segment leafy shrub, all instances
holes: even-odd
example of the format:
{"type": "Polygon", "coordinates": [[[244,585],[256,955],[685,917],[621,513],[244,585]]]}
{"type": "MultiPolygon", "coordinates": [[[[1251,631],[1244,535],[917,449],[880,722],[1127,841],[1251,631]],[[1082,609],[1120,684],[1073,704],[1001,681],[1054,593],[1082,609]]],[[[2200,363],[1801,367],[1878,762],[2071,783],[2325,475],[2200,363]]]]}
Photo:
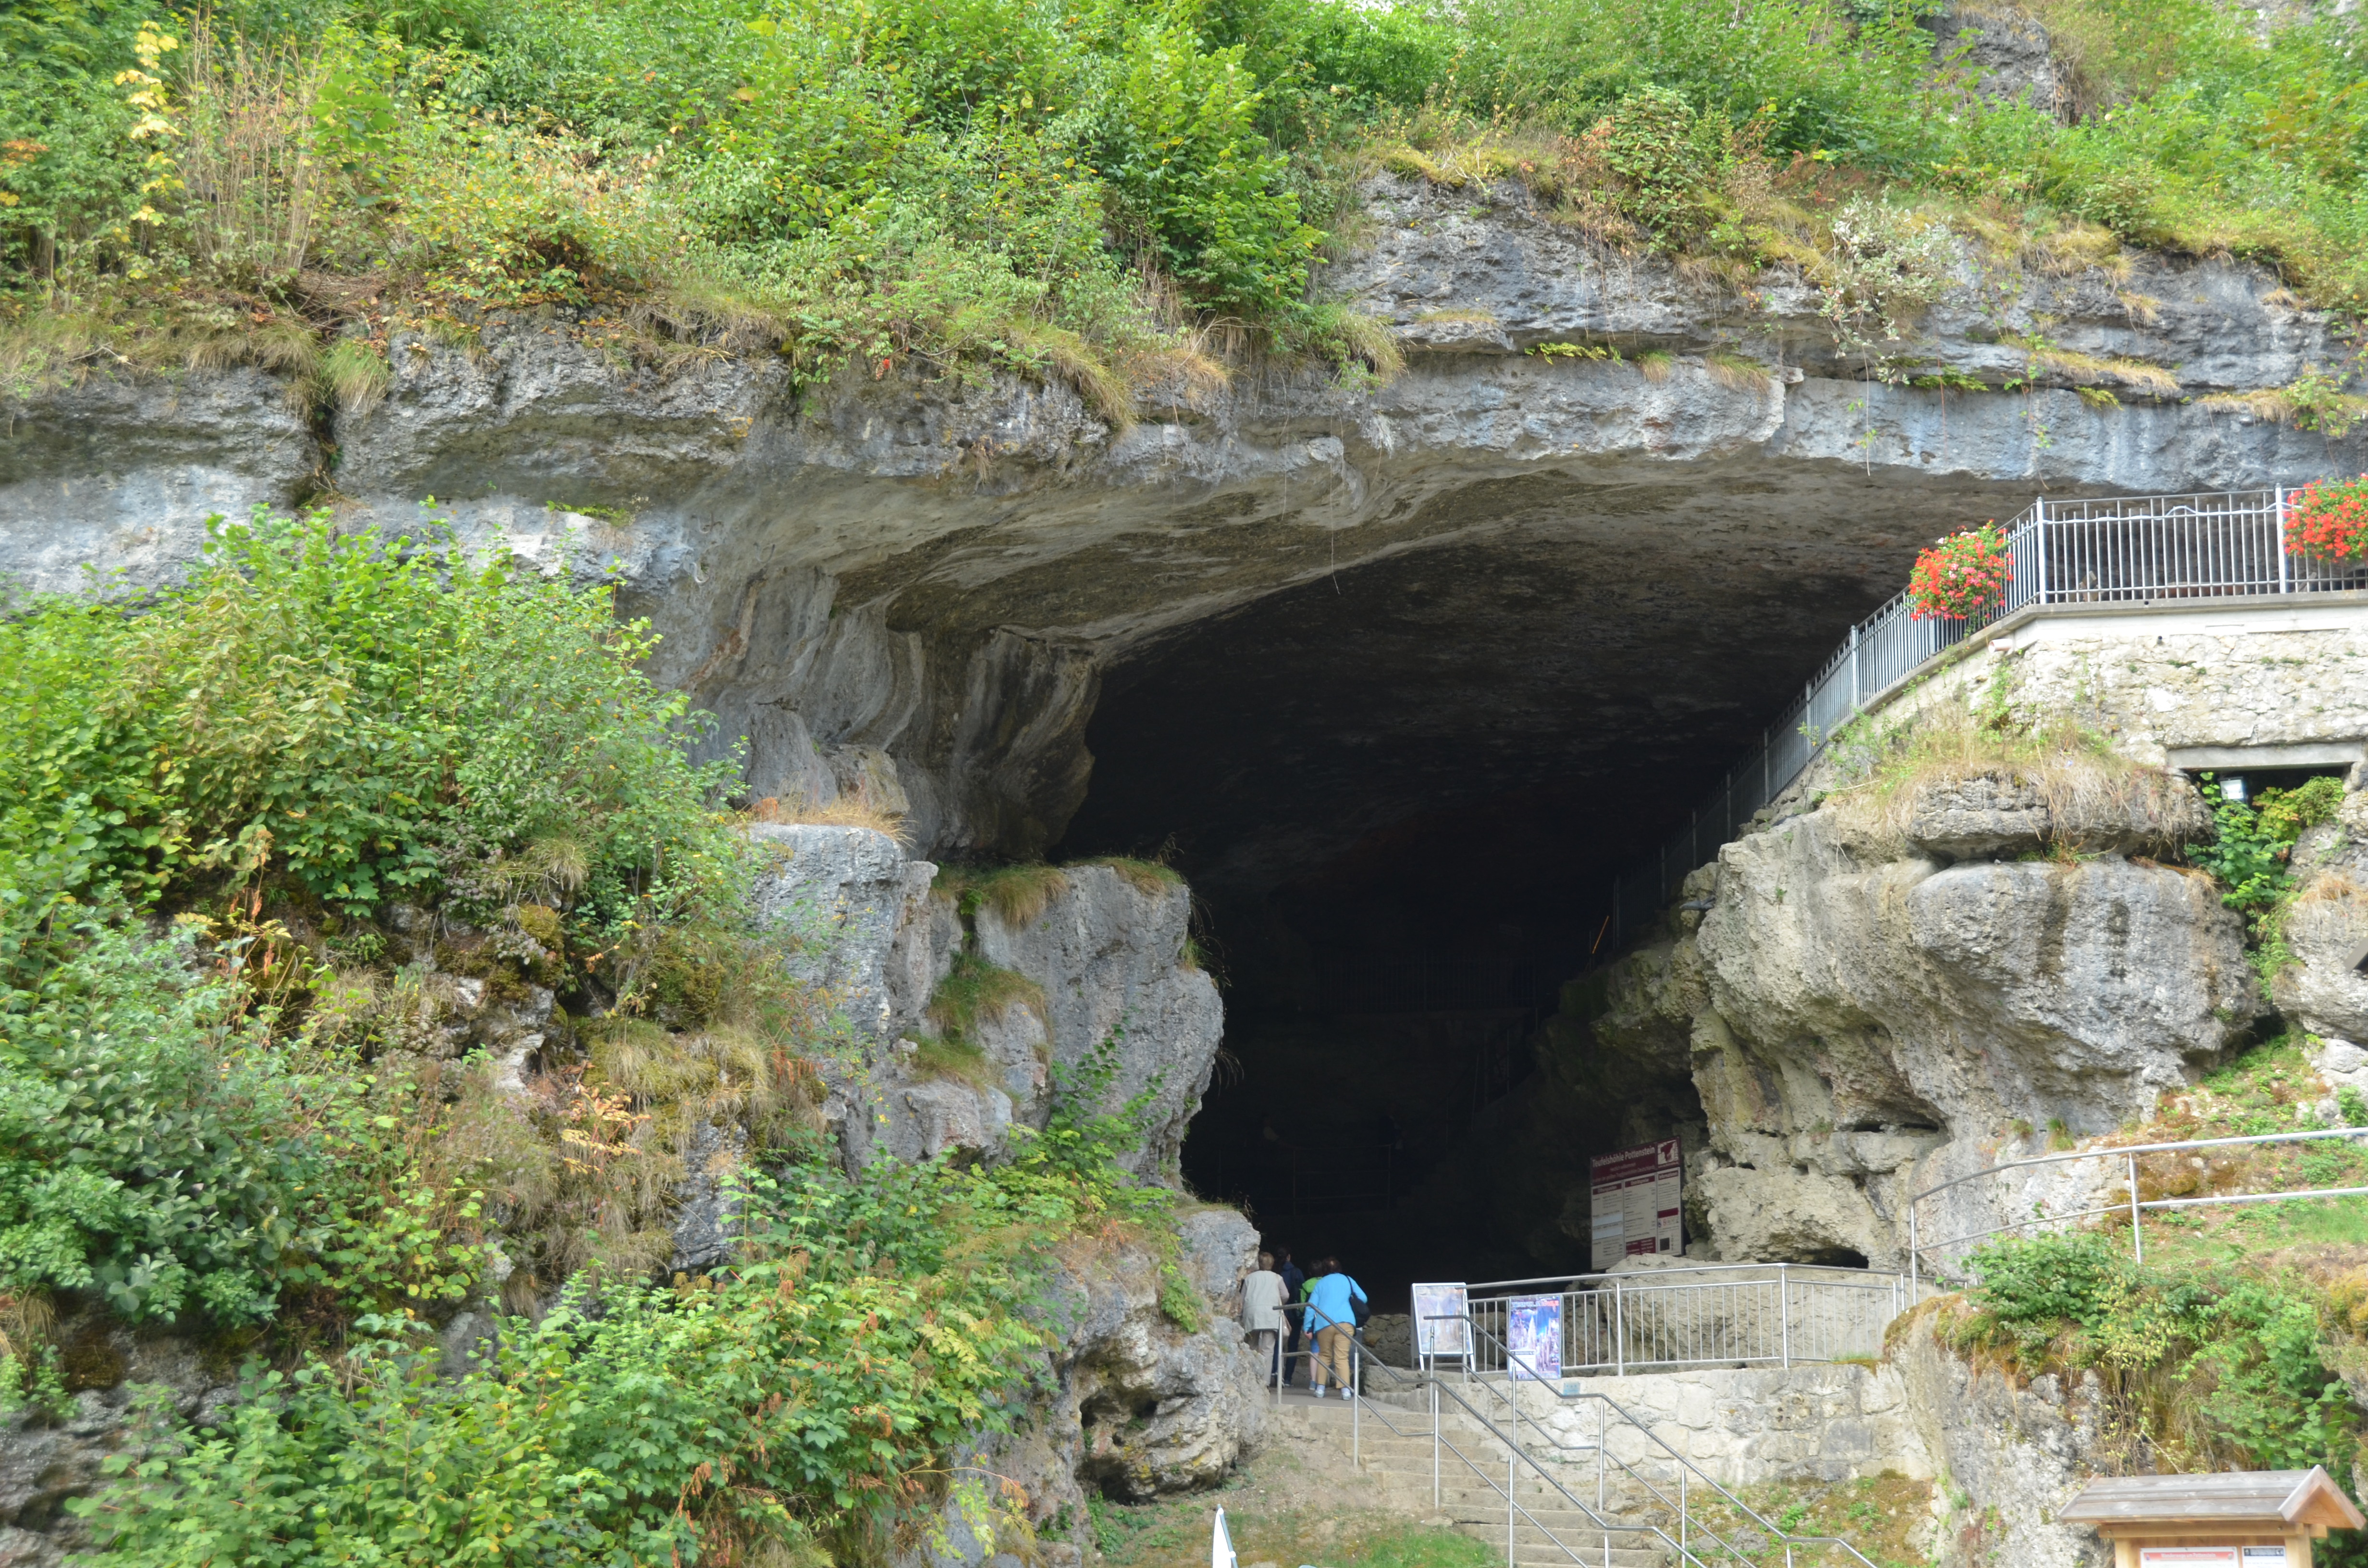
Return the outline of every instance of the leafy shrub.
{"type": "Polygon", "coordinates": [[[1281,183],[1285,161],[1269,152],[1256,124],[1257,84],[1241,63],[1240,49],[1204,52],[1190,30],[1172,24],[1134,28],[1111,80],[1110,107],[1098,140],[1100,165],[1131,221],[1156,238],[1161,264],[1198,297],[1215,306],[1273,311],[1297,301],[1321,233],[1301,221],[1297,197],[1281,183]]]}
{"type": "Polygon", "coordinates": [[[458,881],[501,904],[507,858],[538,843],[565,842],[578,861],[579,920],[608,930],[646,900],[682,902],[731,869],[711,804],[733,773],[729,762],[694,767],[681,747],[688,704],[654,687],[635,666],[649,644],[643,628],[612,621],[608,589],[581,590],[503,562],[482,566],[369,534],[339,536],[325,511],[298,522],[260,513],[247,525],[211,524],[207,554],[186,585],[137,610],[101,600],[51,602],[0,628],[0,869],[64,894],[114,886],[150,903],[283,869],[317,900],[357,915],[458,881]]]}
{"type": "MultiPolygon", "coordinates": [[[[75,1505],[122,1562],[162,1568],[224,1562],[336,1562],[351,1541],[372,1541],[391,1562],[440,1564],[459,1553],[487,1562],[729,1560],[761,1540],[807,1563],[876,1554],[894,1523],[945,1495],[948,1454],[1010,1426],[1044,1363],[1046,1244],[1079,1231],[1144,1227],[1172,1248],[1168,1191],[1129,1175],[1117,1162],[1141,1148],[1141,1103],[1102,1108],[1116,1054],[1108,1045],[1077,1075],[1045,1131],[994,1173],[881,1164],[852,1178],[821,1160],[745,1179],[734,1204],[734,1265],[667,1289],[614,1280],[592,1295],[579,1280],[546,1316],[501,1323],[494,1351],[458,1380],[438,1377],[410,1320],[376,1318],[338,1365],[249,1371],[244,1398],[213,1431],[190,1433],[163,1406],[149,1457],[113,1465],[120,1481],[98,1500],[75,1505]]],[[[1198,1321],[1199,1297],[1168,1262],[1160,1299],[1172,1316],[1198,1321]]],[[[993,1521],[993,1500],[979,1495],[965,1512],[993,1521]]]]}
{"type": "Polygon", "coordinates": [[[991,1189],[938,1165],[881,1170],[857,1182],[815,1165],[780,1184],[753,1182],[739,1210],[741,1262],[725,1273],[668,1288],[612,1284],[593,1300],[577,1288],[540,1321],[506,1321],[495,1351],[458,1380],[438,1378],[403,1324],[389,1320],[333,1374],[325,1365],[255,1374],[218,1431],[175,1435],[148,1460],[112,1466],[122,1481],[84,1513],[124,1564],[346,1562],[354,1542],[372,1542],[384,1562],[723,1562],[764,1539],[812,1563],[884,1540],[891,1522],[944,1492],[945,1454],[1010,1424],[1043,1332],[1029,1320],[1030,1292],[991,1189]]]}
{"type": "MultiPolygon", "coordinates": [[[[2190,862],[2212,873],[2224,888],[2223,903],[2246,915],[2255,937],[2274,942],[2279,915],[2298,887],[2288,863],[2294,846],[2305,829],[2332,819],[2343,798],[2342,779],[2329,776],[2310,780],[2293,790],[2264,789],[2252,802],[2215,797],[2212,803],[2217,832],[2214,844],[2188,847],[2190,862]]],[[[2213,774],[2200,776],[2207,790],[2215,782],[2213,774]]]]}
{"type": "Polygon", "coordinates": [[[445,1239],[444,1223],[458,1217],[453,1195],[425,1188],[404,1169],[388,1096],[350,1073],[297,1067],[248,1013],[252,995],[232,975],[199,969],[189,926],[159,938],[125,921],[88,915],[62,937],[10,923],[0,963],[0,1294],[88,1290],[130,1322],[198,1316],[231,1325],[268,1319],[287,1285],[317,1290],[350,1307],[457,1301],[476,1262],[472,1247],[445,1239]]]}
{"type": "Polygon", "coordinates": [[[2360,1417],[2342,1382],[2322,1359],[2329,1312],[2309,1282],[2212,1267],[2152,1268],[2137,1264],[2107,1235],[2080,1233],[2018,1238],[1983,1248],[1970,1261],[1979,1281],[1944,1333],[1961,1347],[2007,1350],[2025,1372],[2096,1370],[2107,1388],[2109,1437],[2170,1468],[2303,1469],[2319,1463],[2346,1477],[2360,1417]]]}
{"type": "Polygon", "coordinates": [[[232,1323],[266,1317],[274,1306],[279,1255],[291,1238],[295,1189],[309,1163],[298,1126],[305,1090],[260,1049],[256,1029],[242,1023],[239,987],[192,973],[188,931],[172,942],[153,941],[113,923],[92,923],[90,947],[55,965],[17,929],[0,1036],[0,1290],[19,1294],[46,1288],[95,1289],[126,1319],[172,1318],[193,1305],[232,1323]]]}

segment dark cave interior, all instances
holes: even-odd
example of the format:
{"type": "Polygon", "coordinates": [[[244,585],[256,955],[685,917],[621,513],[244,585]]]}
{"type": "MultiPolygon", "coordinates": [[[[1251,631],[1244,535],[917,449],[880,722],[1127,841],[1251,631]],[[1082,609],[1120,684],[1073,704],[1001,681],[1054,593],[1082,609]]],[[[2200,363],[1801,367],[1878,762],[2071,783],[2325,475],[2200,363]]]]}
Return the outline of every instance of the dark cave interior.
{"type": "Polygon", "coordinates": [[[1725,585],[1667,584],[1599,543],[1502,539],[1378,560],[1165,635],[1112,664],[1088,730],[1092,784],[1055,858],[1110,852],[1162,856],[1189,876],[1200,901],[1201,942],[1225,990],[1226,1051],[1183,1153],[1186,1181],[1201,1195],[1237,1202],[1302,1261],[1336,1252],[1385,1310],[1402,1310],[1410,1280],[1530,1278],[1588,1269],[1588,1156],[1692,1128],[1702,1115],[1689,1081],[1643,1081],[1596,1061],[1587,1037],[1591,970],[1612,956],[1601,936],[1610,881],[1674,829],[1841,636],[1904,578],[1885,573],[1773,573],[1734,561],[1703,569],[1725,585]],[[1703,597],[1725,598],[1728,614],[1703,616],[1703,597]]]}

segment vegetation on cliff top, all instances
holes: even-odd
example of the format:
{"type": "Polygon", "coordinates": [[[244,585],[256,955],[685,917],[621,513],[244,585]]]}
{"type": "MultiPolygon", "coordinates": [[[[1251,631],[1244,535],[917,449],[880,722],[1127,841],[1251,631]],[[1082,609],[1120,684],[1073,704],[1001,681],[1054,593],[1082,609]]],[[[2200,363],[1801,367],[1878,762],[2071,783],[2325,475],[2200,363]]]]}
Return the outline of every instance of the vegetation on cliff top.
{"type": "MultiPolygon", "coordinates": [[[[2095,1437],[2086,1440],[2086,1462],[2107,1473],[2323,1466],[2352,1492],[2368,1454],[2357,1387],[2368,1386],[2368,1237],[2356,1199],[2293,1200],[2148,1213],[2143,1263],[2132,1254],[2126,1215],[2110,1214],[2073,1232],[2007,1237],[1980,1247],[1966,1261],[1970,1290],[1929,1305],[1940,1341],[1979,1365],[2022,1378],[2058,1373],[2083,1401],[2086,1376],[2094,1374],[2095,1437]]],[[[2297,1033],[2256,1045],[2183,1090],[2165,1092],[2157,1114],[2095,1144],[2100,1148],[2368,1125],[2368,1102],[2351,1088],[2330,1096],[2297,1033]]],[[[2368,1186],[2368,1153],[2348,1139],[2137,1156],[2138,1192],[2144,1199],[2368,1186]]],[[[2127,1203],[2129,1193],[2109,1167],[2098,1203],[2127,1203]]],[[[2344,1562],[2360,1557],[2359,1543],[2333,1542],[2344,1562]]]]}
{"type": "Polygon", "coordinates": [[[634,353],[777,347],[819,378],[853,365],[1003,363],[1070,379],[1121,420],[1134,385],[1220,377],[1229,350],[1251,342],[1385,368],[1387,336],[1317,300],[1326,247],[1354,233],[1353,179],[1382,167],[1448,184],[1519,178],[1552,214],[1621,245],[1667,248],[1744,280],[1769,264],[1799,267],[1826,287],[1839,336],[1871,347],[1931,291],[1945,229],[1998,260],[2118,278],[2121,242],[2270,259],[2310,299],[2351,309],[2368,301],[2368,67],[2357,17],[2308,16],[2268,31],[2204,0],[2032,0],[2056,47],[2060,103],[1985,93],[1961,51],[1934,50],[1930,0],[1493,0],[1467,6],[1315,0],[232,0],[199,12],[103,0],[40,0],[0,16],[0,246],[15,324],[6,356],[18,384],[123,358],[200,366],[249,358],[295,374],[316,397],[364,407],[385,387],[392,335],[500,304],[589,304],[634,353]]]}
{"type": "Polygon", "coordinates": [[[187,585],[143,599],[35,602],[0,629],[0,1417],[52,1420],[122,1375],[107,1346],[119,1324],[178,1333],[222,1369],[244,1364],[242,1397],[210,1430],[192,1430],[165,1401],[87,1517],[116,1560],[135,1563],[692,1562],[816,1564],[875,1560],[959,1492],[981,1529],[1008,1543],[1026,1517],[952,1462],[959,1446],[1011,1423],[1048,1345],[1050,1250],[1133,1238],[1172,1254],[1167,1193],[1126,1175],[1141,1108],[1110,1108],[1110,1061],[1082,1069],[1048,1127],[990,1175],[931,1165],[842,1177],[819,1136],[817,1062],[847,1046],[827,998],[788,978],[802,931],[757,925],[746,895],[765,860],[723,807],[735,768],[686,760],[698,719],[639,672],[646,631],[614,621],[608,589],[296,519],[224,527],[187,585]],[[733,1262],[658,1283],[676,1255],[675,1217],[698,1177],[726,1190],[733,1262]],[[496,1333],[456,1375],[438,1375],[439,1335],[462,1311],[492,1313],[496,1333]],[[484,1033],[509,1015],[529,1020],[527,1038],[484,1033]]]}

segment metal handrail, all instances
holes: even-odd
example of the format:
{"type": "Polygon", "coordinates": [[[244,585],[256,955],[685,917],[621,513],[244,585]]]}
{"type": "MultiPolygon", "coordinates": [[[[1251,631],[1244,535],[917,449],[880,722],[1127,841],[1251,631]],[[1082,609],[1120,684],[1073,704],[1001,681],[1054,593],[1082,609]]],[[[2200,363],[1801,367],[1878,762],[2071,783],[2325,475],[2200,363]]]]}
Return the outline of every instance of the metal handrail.
{"type": "MultiPolygon", "coordinates": [[[[1945,1180],[1913,1195],[1908,1200],[1910,1296],[1920,1285],[1921,1252],[1927,1247],[1936,1250],[2030,1228],[2112,1214],[2130,1215],[2135,1257],[2143,1262],[2143,1211],[2270,1201],[2368,1196],[2368,1187],[2283,1190],[2184,1198],[2141,1199],[2135,1164],[2141,1156],[2203,1149],[2308,1142],[2331,1139],[2368,1140],[2368,1127],[2349,1127],[2078,1150],[2017,1160],[1945,1180]],[[2015,1171],[2089,1159],[2123,1159],[2129,1200],[2055,1214],[2043,1214],[1927,1244],[1920,1240],[1918,1206],[1927,1199],[1973,1182],[1999,1177],[2015,1171]]],[[[1933,1278],[1944,1278],[1936,1267],[1933,1278]]]]}
{"type": "MultiPolygon", "coordinates": [[[[1901,1310],[1903,1290],[1912,1299],[1913,1289],[1905,1275],[1833,1266],[1738,1262],[1651,1270],[1493,1282],[1467,1289],[1467,1292],[1511,1284],[1591,1283],[1556,1292],[1565,1304],[1562,1323],[1569,1344],[1600,1351],[1608,1339],[1611,1356],[1588,1355],[1565,1360],[1565,1367],[1608,1367],[1620,1376],[1642,1368],[1822,1361],[1836,1358],[1814,1346],[1796,1351],[1793,1329],[1795,1302],[1810,1311],[1804,1333],[1834,1332],[1829,1313],[1836,1304],[1818,1294],[1840,1291],[1861,1297],[1889,1294],[1893,1317],[1901,1310]],[[1629,1336],[1637,1329],[1667,1349],[1672,1337],[1691,1346],[1694,1354],[1630,1356],[1629,1336]],[[1772,1304],[1776,1326],[1772,1341],[1730,1339],[1724,1349],[1703,1352],[1709,1335],[1767,1333],[1767,1308],[1772,1304]],[[1728,1311],[1725,1328],[1702,1313],[1685,1323],[1685,1309],[1696,1300],[1713,1300],[1728,1311]],[[1672,1279],[1674,1276],[1724,1275],[1714,1282],[1672,1279]],[[1628,1307],[1638,1302],[1642,1315],[1632,1322],[1628,1307]],[[1745,1270],[1764,1271],[1759,1278],[1736,1278],[1745,1270]],[[1599,1317],[1608,1297],[1610,1323],[1599,1317]],[[1795,1271],[1817,1276],[1796,1283],[1795,1271]],[[1823,1319],[1813,1311],[1820,1305],[1830,1310],[1823,1319]]],[[[1467,1295],[1467,1310],[1474,1312],[1513,1300],[1510,1295],[1467,1295]]]]}
{"type": "Polygon", "coordinates": [[[1728,1262],[1656,1267],[1647,1273],[1603,1271],[1469,1283],[1465,1288],[1467,1293],[1543,1284],[1563,1284],[1569,1288],[1589,1280],[1616,1281],[1663,1278],[1673,1275],[1704,1273],[1728,1273],[1739,1268],[1769,1268],[1812,1269],[1865,1277],[1874,1272],[1848,1266],[1786,1263],[1728,1262]]]}
{"type": "Polygon", "coordinates": [[[1663,842],[1653,859],[1614,880],[1608,926],[1618,939],[1675,896],[1684,878],[1809,767],[1848,722],[1916,678],[1939,656],[1981,630],[2030,606],[2071,603],[2143,603],[2237,595],[2280,596],[2368,587],[2368,570],[2289,554],[2285,538],[2286,486],[2249,490],[2066,502],[2039,497],[2004,530],[2013,572],[2001,605],[1969,619],[1918,618],[1907,590],[1858,623],[1755,746],[1699,804],[1687,826],[1663,842]]]}
{"type": "MultiPolygon", "coordinates": [[[[1370,1355],[1360,1341],[1352,1340],[1352,1386],[1362,1389],[1367,1363],[1379,1369],[1401,1389],[1428,1387],[1430,1396],[1430,1432],[1406,1432],[1386,1415],[1387,1406],[1361,1397],[1352,1401],[1352,1445],[1358,1443],[1355,1426],[1367,1407],[1395,1435],[1433,1438],[1434,1507],[1440,1503],[1442,1453],[1452,1455],[1506,1501],[1508,1568],[1518,1562],[1517,1524],[1526,1522],[1580,1568],[1589,1568],[1588,1558],[1520,1502],[1515,1483],[1523,1465],[1588,1521],[1583,1534],[1601,1537],[1604,1565],[1608,1568],[1612,1535],[1656,1539],[1690,1568],[1713,1568],[1715,1562],[1731,1561],[1751,1566],[1754,1559],[1706,1525],[1697,1531],[1691,1509],[1691,1480],[1702,1482],[1754,1524],[1784,1543],[1788,1565],[1796,1546],[1839,1544],[1867,1568],[1876,1567],[1841,1538],[1796,1536],[1772,1524],[1675,1450],[1625,1408],[1601,1394],[1575,1396],[1600,1402],[1597,1441],[1598,1497],[1591,1506],[1577,1495],[1547,1464],[1522,1446],[1519,1433],[1524,1421],[1536,1429],[1545,1446],[1557,1451],[1583,1451],[1557,1440],[1520,1407],[1518,1396],[1501,1393],[1512,1415],[1510,1433],[1452,1385],[1435,1377],[1417,1378],[1370,1355]],[[1667,1494],[1632,1463],[1611,1455],[1606,1440],[1611,1415],[1634,1428],[1677,1465],[1679,1481],[1677,1536],[1657,1522],[1630,1523],[1606,1516],[1605,1464],[1612,1465],[1665,1507],[1673,1506],[1667,1494]],[[1448,1437],[1439,1415],[1442,1394],[1507,1449],[1507,1474],[1503,1483],[1448,1437]],[[1718,1548],[1718,1556],[1707,1562],[1696,1541],[1705,1539],[1718,1548]]],[[[1476,1336],[1487,1332],[1464,1319],[1476,1336]]],[[[1352,1460],[1361,1464],[1360,1449],[1352,1446],[1352,1460]]],[[[1284,1310],[1304,1310],[1308,1303],[1291,1303],[1284,1310]]]]}
{"type": "MultiPolygon", "coordinates": [[[[1564,1403],[1597,1402],[1600,1410],[1595,1452],[1600,1475],[1602,1463],[1610,1458],[1601,1415],[1611,1413],[1642,1435],[1677,1468],[1680,1480],[1679,1497],[1675,1501],[1628,1461],[1611,1459],[1635,1483],[1642,1486],[1665,1506],[1677,1507],[1682,1536],[1689,1515],[1686,1477],[1702,1483],[1745,1517],[1785,1545],[1788,1564],[1795,1546],[1836,1545],[1868,1568],[1876,1566],[1847,1539],[1830,1536],[1797,1536],[1767,1519],[1666,1442],[1651,1427],[1609,1396],[1599,1392],[1572,1392],[1560,1387],[1560,1381],[1543,1378],[1533,1361],[1519,1360],[1531,1373],[1527,1381],[1564,1403]]],[[[1577,1450],[1547,1432],[1535,1419],[1520,1410],[1515,1382],[1509,1380],[1495,1386],[1513,1414],[1516,1428],[1525,1419],[1549,1446],[1558,1450],[1577,1450]]],[[[1713,1531],[1704,1533],[1729,1555],[1751,1561],[1713,1531]]],[[[1472,1335],[1496,1338],[1465,1313],[1459,1316],[1472,1335]]],[[[1497,1340],[1510,1368],[1517,1360],[1508,1345],[1497,1340]]],[[[1691,1561],[1696,1561],[1681,1541],[1671,1541],[1691,1561]]],[[[1459,1314],[1444,1314],[1431,1321],[1457,1321],[1459,1314]]]]}

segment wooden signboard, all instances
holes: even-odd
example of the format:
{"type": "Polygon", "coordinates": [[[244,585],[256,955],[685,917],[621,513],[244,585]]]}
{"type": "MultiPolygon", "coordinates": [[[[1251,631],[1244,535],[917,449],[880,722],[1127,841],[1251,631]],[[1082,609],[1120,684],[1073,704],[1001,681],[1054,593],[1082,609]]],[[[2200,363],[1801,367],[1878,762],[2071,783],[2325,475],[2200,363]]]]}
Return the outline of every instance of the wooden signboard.
{"type": "Polygon", "coordinates": [[[2305,1471],[2266,1471],[2123,1477],[2093,1481],[2057,1517],[2057,1523],[2092,1526],[2114,1545],[2115,1568],[2311,1568],[2312,1542],[2336,1528],[2359,1528],[2368,1521],[2323,1470],[2317,1467],[2305,1471]]]}

